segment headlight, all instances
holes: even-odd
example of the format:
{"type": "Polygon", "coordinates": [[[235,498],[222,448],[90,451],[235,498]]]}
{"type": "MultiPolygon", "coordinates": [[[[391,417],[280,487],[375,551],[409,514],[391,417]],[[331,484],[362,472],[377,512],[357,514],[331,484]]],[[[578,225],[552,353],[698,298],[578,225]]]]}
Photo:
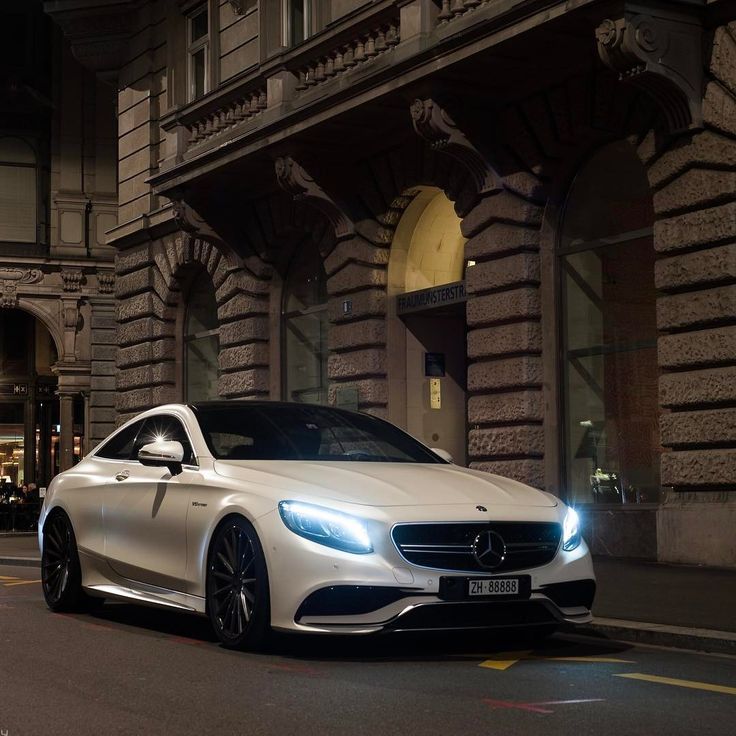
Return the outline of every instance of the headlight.
{"type": "Polygon", "coordinates": [[[284,523],[291,531],[312,541],[344,551],[359,554],[371,553],[373,548],[364,522],[356,517],[326,508],[314,505],[289,500],[279,502],[279,512],[284,523]]]}
{"type": "Polygon", "coordinates": [[[565,517],[563,524],[563,533],[562,548],[566,551],[571,551],[578,547],[581,541],[579,517],[575,509],[569,508],[565,517]]]}

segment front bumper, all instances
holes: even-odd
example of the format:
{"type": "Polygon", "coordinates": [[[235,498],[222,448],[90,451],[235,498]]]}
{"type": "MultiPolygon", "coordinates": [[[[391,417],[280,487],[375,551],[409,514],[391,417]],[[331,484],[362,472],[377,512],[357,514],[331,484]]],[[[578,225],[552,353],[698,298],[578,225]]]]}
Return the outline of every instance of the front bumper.
{"type": "Polygon", "coordinates": [[[446,589],[440,590],[441,579],[456,578],[460,586],[468,576],[468,572],[456,572],[419,567],[404,560],[388,537],[372,554],[358,555],[338,551],[299,537],[286,529],[276,513],[258,519],[260,539],[275,540],[264,548],[269,572],[272,627],[279,630],[309,633],[365,634],[385,630],[431,630],[517,627],[589,622],[592,618],[590,609],[595,589],[595,581],[590,554],[584,542],[572,552],[559,551],[549,563],[539,567],[496,575],[472,574],[473,578],[529,575],[530,596],[523,600],[447,598],[446,589]]]}

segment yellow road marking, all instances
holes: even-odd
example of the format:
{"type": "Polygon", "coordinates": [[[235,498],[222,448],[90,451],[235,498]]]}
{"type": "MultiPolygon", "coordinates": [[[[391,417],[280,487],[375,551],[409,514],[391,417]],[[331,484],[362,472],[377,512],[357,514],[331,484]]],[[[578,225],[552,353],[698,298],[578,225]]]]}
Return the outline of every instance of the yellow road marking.
{"type": "Polygon", "coordinates": [[[591,656],[575,657],[534,657],[538,659],[545,659],[554,661],[558,661],[581,662],[586,663],[590,662],[611,663],[633,663],[635,661],[616,658],[603,657],[592,655],[591,656]]]}
{"type": "Polygon", "coordinates": [[[0,574],[0,580],[18,580],[18,578],[17,577],[7,576],[1,576],[0,574]]]}
{"type": "Polygon", "coordinates": [[[9,587],[36,583],[40,583],[42,581],[39,579],[37,580],[23,580],[15,582],[11,582],[3,583],[4,587],[9,587]]]}
{"type": "Polygon", "coordinates": [[[736,687],[731,687],[715,684],[692,681],[683,680],[639,673],[629,673],[627,674],[616,674],[615,676],[638,680],[670,685],[725,694],[736,695],[736,687]]]}
{"type": "Polygon", "coordinates": [[[495,654],[491,659],[486,660],[479,665],[481,667],[504,671],[522,659],[527,659],[533,650],[524,650],[526,651],[504,652],[495,654]]]}

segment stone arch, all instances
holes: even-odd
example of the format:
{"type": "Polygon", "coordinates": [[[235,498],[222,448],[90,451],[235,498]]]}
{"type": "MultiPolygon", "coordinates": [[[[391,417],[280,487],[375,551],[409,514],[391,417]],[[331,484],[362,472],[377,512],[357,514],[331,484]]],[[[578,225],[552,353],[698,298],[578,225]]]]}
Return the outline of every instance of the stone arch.
{"type": "MultiPolygon", "coordinates": [[[[63,328],[58,318],[56,318],[40,305],[44,304],[39,300],[19,296],[17,304],[17,308],[22,310],[34,316],[47,330],[51,336],[54,342],[59,360],[63,360],[65,355],[63,336],[63,328]]],[[[58,302],[53,302],[53,305],[58,309],[58,302]]]]}

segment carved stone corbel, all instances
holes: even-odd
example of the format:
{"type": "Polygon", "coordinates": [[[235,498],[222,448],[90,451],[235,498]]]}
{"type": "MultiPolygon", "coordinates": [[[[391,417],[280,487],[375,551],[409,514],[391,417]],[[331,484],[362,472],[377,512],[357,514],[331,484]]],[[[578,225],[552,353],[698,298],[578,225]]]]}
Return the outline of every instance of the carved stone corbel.
{"type": "Polygon", "coordinates": [[[486,194],[503,188],[499,177],[486,159],[457,126],[446,110],[431,99],[416,99],[412,104],[410,109],[413,126],[418,135],[426,140],[434,150],[445,153],[459,161],[467,169],[471,176],[478,194],[486,194]]]}
{"type": "Polygon", "coordinates": [[[320,211],[327,219],[334,231],[337,240],[351,236],[355,233],[354,224],[344,211],[316,182],[298,162],[286,155],[275,160],[275,172],[279,185],[296,200],[306,202],[320,211]]]}
{"type": "Polygon", "coordinates": [[[640,87],[652,97],[662,111],[668,132],[676,133],[702,127],[702,95],[703,75],[702,52],[702,26],[696,18],[662,11],[654,15],[625,12],[622,18],[604,20],[596,30],[599,56],[608,67],[619,74],[619,78],[640,87]]]}
{"type": "Polygon", "coordinates": [[[211,227],[192,207],[182,200],[173,200],[173,218],[177,227],[194,237],[201,239],[214,244],[222,244],[222,239],[211,227]]]}
{"type": "Polygon", "coordinates": [[[232,8],[235,15],[238,16],[245,14],[246,6],[245,0],[227,0],[232,8]]]}

